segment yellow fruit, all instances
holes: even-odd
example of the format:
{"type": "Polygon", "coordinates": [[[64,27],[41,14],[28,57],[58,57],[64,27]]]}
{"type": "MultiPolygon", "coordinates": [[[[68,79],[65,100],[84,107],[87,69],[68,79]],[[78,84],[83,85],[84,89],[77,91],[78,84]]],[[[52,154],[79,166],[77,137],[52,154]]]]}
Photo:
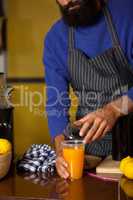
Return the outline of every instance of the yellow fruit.
{"type": "Polygon", "coordinates": [[[6,139],[0,139],[0,154],[5,154],[11,151],[12,147],[11,143],[6,139]]]}
{"type": "Polygon", "coordinates": [[[121,187],[125,193],[128,197],[133,197],[133,181],[126,179],[128,178],[122,177],[122,180],[121,178],[120,183],[121,187]]]}
{"type": "Polygon", "coordinates": [[[128,163],[127,163],[124,169],[124,174],[127,178],[132,179],[133,179],[133,161],[128,163]]]}
{"type": "Polygon", "coordinates": [[[132,158],[128,156],[128,157],[125,158],[121,160],[120,165],[120,169],[124,174],[125,168],[125,167],[127,164],[128,163],[132,161],[133,161],[133,158],[132,158]]]}

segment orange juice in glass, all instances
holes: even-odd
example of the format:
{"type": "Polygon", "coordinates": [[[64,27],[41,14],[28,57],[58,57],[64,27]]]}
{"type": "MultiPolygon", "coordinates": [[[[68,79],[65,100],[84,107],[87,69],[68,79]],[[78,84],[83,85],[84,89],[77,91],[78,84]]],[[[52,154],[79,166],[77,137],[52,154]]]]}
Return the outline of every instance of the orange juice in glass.
{"type": "Polygon", "coordinates": [[[70,172],[70,178],[71,180],[75,179],[79,179],[81,178],[83,173],[84,159],[84,144],[82,140],[67,140],[62,142],[62,146],[63,156],[65,160],[68,164],[69,174],[70,172]]]}

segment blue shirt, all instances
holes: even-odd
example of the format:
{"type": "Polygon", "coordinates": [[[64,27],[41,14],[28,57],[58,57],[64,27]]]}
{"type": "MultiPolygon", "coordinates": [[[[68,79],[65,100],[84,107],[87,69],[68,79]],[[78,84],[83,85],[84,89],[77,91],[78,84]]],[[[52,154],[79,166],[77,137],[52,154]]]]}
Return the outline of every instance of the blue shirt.
{"type": "MultiPolygon", "coordinates": [[[[67,124],[69,120],[68,112],[70,107],[70,100],[68,96],[70,76],[68,68],[68,27],[61,19],[54,24],[47,34],[45,40],[44,57],[43,61],[45,66],[45,78],[47,86],[47,108],[46,106],[47,113],[50,132],[52,137],[62,133],[67,124]]],[[[109,0],[108,5],[112,15],[113,21],[115,25],[119,38],[122,47],[128,60],[129,64],[133,67],[133,14],[132,10],[133,6],[133,0],[109,0]]],[[[84,28],[80,27],[76,28],[75,33],[75,46],[86,54],[90,57],[94,57],[100,55],[106,50],[112,47],[112,43],[110,35],[105,21],[105,17],[103,15],[101,19],[95,26],[89,26],[84,28]]],[[[128,91],[127,95],[133,100],[133,87],[128,91]]]]}

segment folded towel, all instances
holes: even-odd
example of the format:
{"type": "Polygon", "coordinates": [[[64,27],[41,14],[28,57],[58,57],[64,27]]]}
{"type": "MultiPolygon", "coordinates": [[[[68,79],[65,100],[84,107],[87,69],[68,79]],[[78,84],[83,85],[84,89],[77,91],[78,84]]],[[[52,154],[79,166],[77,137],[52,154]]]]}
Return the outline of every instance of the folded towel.
{"type": "Polygon", "coordinates": [[[55,162],[56,156],[55,152],[49,145],[43,144],[34,144],[26,151],[21,160],[18,161],[17,166],[17,170],[25,172],[38,173],[44,173],[53,174],[55,171],[55,162]]]}

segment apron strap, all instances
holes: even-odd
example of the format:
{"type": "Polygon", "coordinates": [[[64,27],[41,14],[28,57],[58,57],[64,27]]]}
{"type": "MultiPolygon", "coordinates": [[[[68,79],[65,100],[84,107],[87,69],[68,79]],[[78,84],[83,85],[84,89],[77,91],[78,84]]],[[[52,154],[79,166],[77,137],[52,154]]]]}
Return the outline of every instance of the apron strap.
{"type": "Polygon", "coordinates": [[[112,17],[110,12],[106,5],[105,5],[103,9],[103,10],[105,17],[105,18],[109,32],[110,33],[113,45],[114,46],[121,46],[120,43],[118,35],[116,31],[115,25],[113,23],[112,17]]]}
{"type": "Polygon", "coordinates": [[[70,26],[69,29],[69,49],[74,49],[75,48],[75,44],[74,33],[74,27],[70,26]]]}

